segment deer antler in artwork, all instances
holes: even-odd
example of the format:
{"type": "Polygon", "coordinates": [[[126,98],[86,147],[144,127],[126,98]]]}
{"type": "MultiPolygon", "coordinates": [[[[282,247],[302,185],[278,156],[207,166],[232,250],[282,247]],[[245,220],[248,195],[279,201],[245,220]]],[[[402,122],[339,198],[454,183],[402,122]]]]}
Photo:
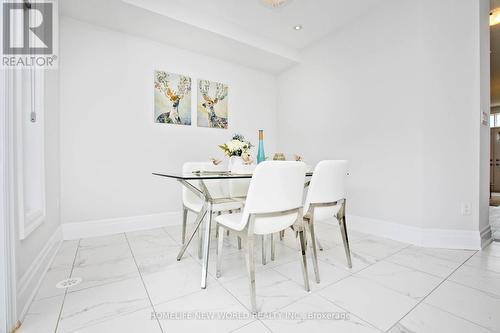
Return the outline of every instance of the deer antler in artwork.
{"type": "Polygon", "coordinates": [[[155,83],[155,87],[164,93],[170,100],[174,102],[182,98],[190,91],[191,87],[191,81],[189,77],[185,76],[179,76],[179,82],[177,87],[177,91],[172,90],[169,86],[170,82],[170,77],[169,73],[158,71],[156,74],[155,83]]]}
{"type": "Polygon", "coordinates": [[[206,80],[200,80],[199,86],[199,90],[205,100],[209,99],[208,94],[210,86],[210,81],[206,80]]]}
{"type": "Polygon", "coordinates": [[[155,74],[155,88],[159,89],[160,91],[164,92],[168,89],[169,81],[169,77],[167,73],[166,72],[158,71],[155,74]]]}
{"type": "Polygon", "coordinates": [[[225,85],[221,83],[216,83],[216,88],[215,99],[216,101],[220,101],[224,99],[227,96],[228,92],[228,87],[225,85]]]}
{"type": "Polygon", "coordinates": [[[188,77],[184,76],[180,76],[179,83],[178,82],[177,96],[181,99],[183,98],[185,94],[189,92],[191,88],[191,79],[188,77]]]}

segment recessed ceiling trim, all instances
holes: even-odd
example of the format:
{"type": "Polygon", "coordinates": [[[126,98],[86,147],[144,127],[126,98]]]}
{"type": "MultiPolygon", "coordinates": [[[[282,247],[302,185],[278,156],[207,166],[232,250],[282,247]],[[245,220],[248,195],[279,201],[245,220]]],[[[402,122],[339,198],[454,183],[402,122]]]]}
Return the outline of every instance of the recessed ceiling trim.
{"type": "Polygon", "coordinates": [[[194,11],[183,6],[176,6],[172,3],[162,7],[162,2],[151,0],[120,0],[124,3],[159,14],[174,20],[191,25],[233,40],[288,59],[294,62],[298,62],[300,58],[299,51],[295,49],[260,36],[250,33],[239,27],[226,21],[219,20],[215,20],[211,17],[206,15],[202,12],[194,11]]]}

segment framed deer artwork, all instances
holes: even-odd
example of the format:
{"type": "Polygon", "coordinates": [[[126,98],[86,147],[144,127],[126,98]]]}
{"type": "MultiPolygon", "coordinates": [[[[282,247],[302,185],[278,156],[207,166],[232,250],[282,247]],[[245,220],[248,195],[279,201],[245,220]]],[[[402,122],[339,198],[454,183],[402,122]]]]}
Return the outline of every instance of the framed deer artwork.
{"type": "Polygon", "coordinates": [[[198,127],[203,127],[227,129],[228,127],[228,86],[222,83],[205,80],[198,80],[197,116],[197,123],[198,127]]]}
{"type": "Polygon", "coordinates": [[[155,71],[154,76],[154,86],[155,90],[154,97],[155,102],[154,111],[154,118],[156,123],[162,123],[186,125],[191,125],[191,78],[183,75],[161,71],[155,71]]]}

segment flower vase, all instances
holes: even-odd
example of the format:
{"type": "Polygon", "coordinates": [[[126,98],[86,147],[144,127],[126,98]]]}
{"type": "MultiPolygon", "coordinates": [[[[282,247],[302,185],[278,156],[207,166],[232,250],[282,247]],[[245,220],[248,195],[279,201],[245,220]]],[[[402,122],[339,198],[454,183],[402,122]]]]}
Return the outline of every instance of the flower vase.
{"type": "Polygon", "coordinates": [[[243,164],[243,160],[242,160],[241,156],[231,156],[230,158],[229,156],[228,167],[228,171],[230,171],[232,172],[239,169],[243,164]]]}
{"type": "Polygon", "coordinates": [[[257,164],[261,163],[261,162],[265,161],[264,145],[263,138],[263,130],[259,130],[259,140],[258,149],[257,160],[257,164]]]}

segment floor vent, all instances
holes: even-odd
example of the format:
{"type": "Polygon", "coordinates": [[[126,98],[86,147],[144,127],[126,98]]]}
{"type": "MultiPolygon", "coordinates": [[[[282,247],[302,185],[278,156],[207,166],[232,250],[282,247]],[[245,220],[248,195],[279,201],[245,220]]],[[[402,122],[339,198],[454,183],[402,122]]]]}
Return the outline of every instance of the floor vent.
{"type": "Polygon", "coordinates": [[[75,286],[81,283],[82,282],[82,278],[77,277],[73,277],[73,278],[64,279],[56,284],[56,288],[63,289],[64,289],[75,286]]]}

